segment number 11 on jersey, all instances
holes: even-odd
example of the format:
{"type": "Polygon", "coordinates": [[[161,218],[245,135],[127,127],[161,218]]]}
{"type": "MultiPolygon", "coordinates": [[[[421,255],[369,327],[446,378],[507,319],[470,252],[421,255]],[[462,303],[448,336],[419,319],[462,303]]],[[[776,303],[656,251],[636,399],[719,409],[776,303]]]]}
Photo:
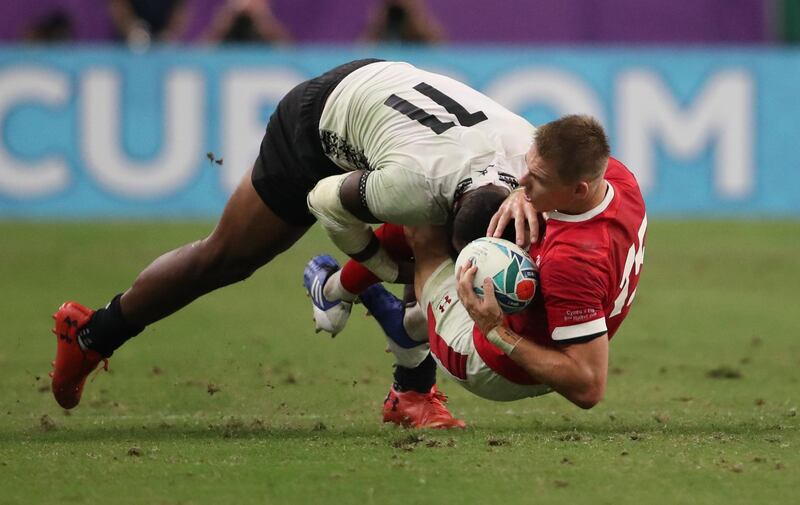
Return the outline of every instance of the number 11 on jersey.
{"type": "MultiPolygon", "coordinates": [[[[471,113],[463,106],[447,95],[427,83],[422,82],[412,88],[443,107],[450,113],[454,115],[461,126],[468,127],[472,126],[488,119],[484,112],[478,111],[471,113]]],[[[438,135],[457,125],[453,122],[444,122],[434,115],[416,106],[393,93],[384,103],[386,105],[398,111],[432,130],[438,135]]]]}

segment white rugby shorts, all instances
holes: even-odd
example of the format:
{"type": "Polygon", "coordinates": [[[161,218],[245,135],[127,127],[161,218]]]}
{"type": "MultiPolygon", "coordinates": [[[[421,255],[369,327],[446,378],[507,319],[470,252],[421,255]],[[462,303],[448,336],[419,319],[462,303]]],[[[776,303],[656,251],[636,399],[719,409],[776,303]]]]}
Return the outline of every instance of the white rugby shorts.
{"type": "Polygon", "coordinates": [[[440,369],[448,374],[452,379],[471,392],[486,399],[497,401],[510,401],[542,395],[551,391],[548,386],[540,384],[518,384],[507,379],[489,367],[483,360],[475,348],[473,337],[474,322],[458,299],[454,271],[454,262],[448,259],[440,265],[426,282],[422,291],[422,306],[427,311],[429,340],[431,351],[440,369]]]}

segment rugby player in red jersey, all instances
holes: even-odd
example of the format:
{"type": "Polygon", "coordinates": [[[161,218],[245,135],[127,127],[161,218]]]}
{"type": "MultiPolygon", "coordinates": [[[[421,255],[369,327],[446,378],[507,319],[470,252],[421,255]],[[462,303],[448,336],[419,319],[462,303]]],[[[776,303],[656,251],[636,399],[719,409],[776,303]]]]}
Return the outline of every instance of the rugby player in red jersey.
{"type": "MultiPolygon", "coordinates": [[[[521,187],[504,203],[488,229],[489,235],[497,235],[514,216],[527,211],[526,201],[543,214],[544,221],[540,239],[529,249],[540,270],[540,290],[531,304],[519,314],[504,315],[495,299],[489,278],[485,283],[486,298],[480,299],[472,289],[476,268],[472,267],[453,275],[450,238],[442,227],[407,228],[407,237],[415,259],[415,282],[418,298],[427,315],[429,347],[440,368],[472,393],[491,400],[509,401],[556,391],[581,408],[591,408],[601,400],[606,388],[609,342],[631,309],[643,263],[647,223],[644,202],[635,178],[619,161],[610,157],[608,141],[600,123],[586,116],[567,116],[540,127],[526,157],[527,171],[520,180],[521,187]]],[[[370,309],[384,328],[398,332],[388,324],[387,311],[379,308],[387,304],[368,292],[369,303],[380,307],[370,309]]],[[[384,408],[385,419],[390,411],[413,417],[413,405],[407,410],[391,391],[384,408]]],[[[390,298],[384,290],[381,299],[390,298]]]]}

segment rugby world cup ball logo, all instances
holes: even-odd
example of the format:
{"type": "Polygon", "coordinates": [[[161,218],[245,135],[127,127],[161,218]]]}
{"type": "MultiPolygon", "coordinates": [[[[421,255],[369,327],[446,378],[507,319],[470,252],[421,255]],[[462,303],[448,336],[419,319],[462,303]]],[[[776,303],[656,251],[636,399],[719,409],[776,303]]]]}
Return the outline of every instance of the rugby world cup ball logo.
{"type": "Polygon", "coordinates": [[[456,270],[469,262],[477,268],[473,289],[479,296],[483,296],[483,280],[487,277],[492,278],[496,298],[502,310],[506,313],[513,313],[522,310],[534,298],[539,281],[537,268],[531,259],[528,253],[514,243],[502,239],[490,237],[482,237],[468,244],[460,253],[456,261],[456,270]]]}

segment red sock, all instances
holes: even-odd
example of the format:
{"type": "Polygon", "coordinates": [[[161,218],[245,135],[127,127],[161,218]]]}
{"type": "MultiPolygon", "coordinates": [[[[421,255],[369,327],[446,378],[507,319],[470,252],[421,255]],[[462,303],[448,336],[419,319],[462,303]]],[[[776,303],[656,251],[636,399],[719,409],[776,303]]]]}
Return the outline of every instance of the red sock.
{"type": "MultiPolygon", "coordinates": [[[[413,254],[405,238],[403,226],[386,223],[375,229],[375,234],[383,247],[393,259],[400,261],[407,261],[411,259],[413,254]]],[[[360,294],[370,286],[380,281],[375,275],[355,260],[350,259],[342,269],[340,280],[342,287],[352,294],[360,294]]]]}

